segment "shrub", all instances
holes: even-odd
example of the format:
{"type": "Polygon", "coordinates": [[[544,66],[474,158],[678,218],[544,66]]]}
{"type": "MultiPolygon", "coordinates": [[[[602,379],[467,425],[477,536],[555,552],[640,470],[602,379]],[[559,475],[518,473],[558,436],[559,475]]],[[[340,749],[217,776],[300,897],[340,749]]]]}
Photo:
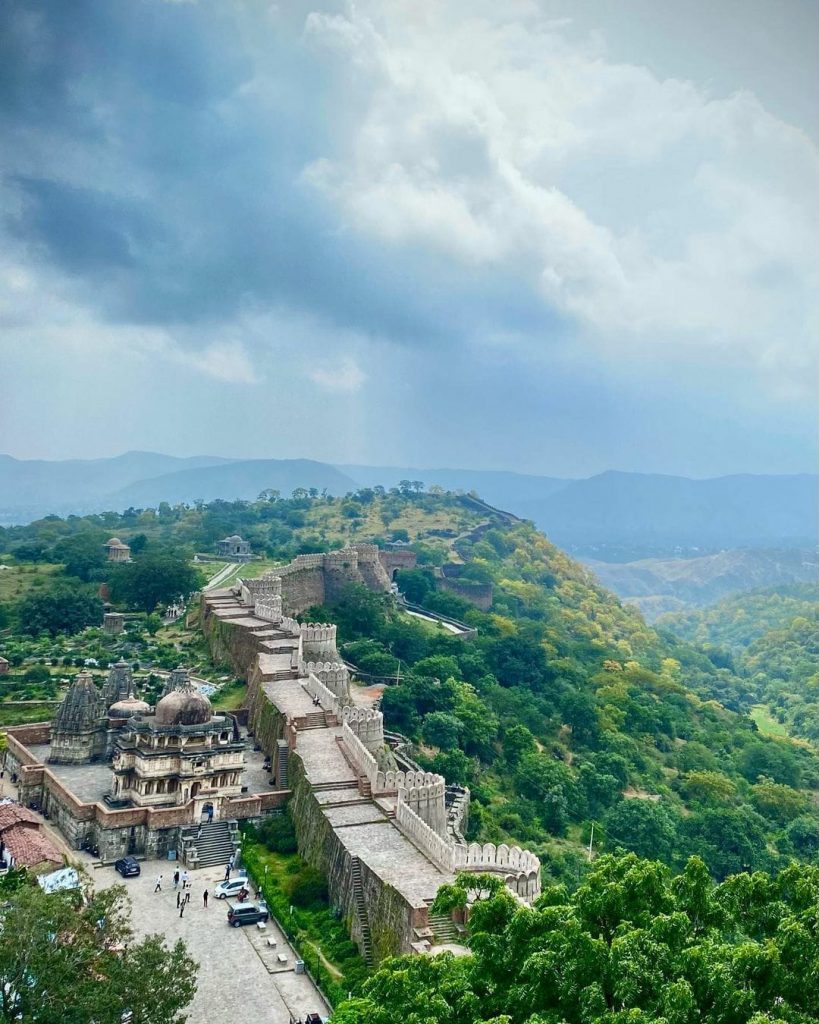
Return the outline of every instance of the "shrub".
{"type": "Polygon", "coordinates": [[[305,867],[286,883],[286,890],[291,902],[295,906],[303,908],[317,908],[325,906],[328,900],[328,889],[325,877],[318,871],[310,867],[305,867]]]}

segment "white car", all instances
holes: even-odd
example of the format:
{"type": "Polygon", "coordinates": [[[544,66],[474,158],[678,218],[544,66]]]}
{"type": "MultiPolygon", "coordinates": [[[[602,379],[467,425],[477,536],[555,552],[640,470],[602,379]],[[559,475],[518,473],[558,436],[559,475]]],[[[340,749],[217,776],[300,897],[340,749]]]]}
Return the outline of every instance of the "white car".
{"type": "Polygon", "coordinates": [[[250,884],[247,876],[237,876],[237,877],[222,881],[215,887],[214,896],[217,899],[224,899],[230,897],[236,896],[242,888],[250,890],[250,884]]]}

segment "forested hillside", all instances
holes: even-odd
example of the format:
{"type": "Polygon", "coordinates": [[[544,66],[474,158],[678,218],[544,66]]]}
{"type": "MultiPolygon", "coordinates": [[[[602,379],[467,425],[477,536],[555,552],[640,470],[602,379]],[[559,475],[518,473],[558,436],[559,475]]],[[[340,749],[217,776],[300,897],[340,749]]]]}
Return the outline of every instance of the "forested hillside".
{"type": "MultiPolygon", "coordinates": [[[[93,589],[101,580],[110,581],[114,600],[147,612],[155,592],[133,587],[137,567],[152,564],[160,577],[228,533],[241,533],[264,558],[246,568],[252,575],[295,554],[364,540],[410,542],[419,555],[419,567],[399,574],[399,585],[411,600],[475,626],[477,635],[464,639],[409,616],[389,599],[353,586],[336,605],[312,609],[309,616],[338,622],[344,656],[368,676],[389,677],[381,700],[388,725],[414,742],[417,760],[473,790],[469,837],[524,843],[542,855],[547,876],[575,885],[588,869],[587,848],[594,828],[592,853],[623,848],[680,868],[690,854],[698,854],[718,880],[744,868],[779,870],[793,857],[814,861],[819,853],[819,827],[815,802],[819,765],[811,747],[761,734],[749,714],[748,680],[736,672],[729,652],[708,650],[647,626],[639,613],[596,584],[589,572],[548,541],[531,524],[496,514],[467,497],[424,492],[417,481],[396,489],[368,488],[342,499],[299,493],[287,500],[271,492],[258,501],[170,507],[64,520],[55,518],[0,532],[0,561],[51,569],[36,592],[93,589]],[[438,586],[437,568],[446,561],[462,562],[460,581],[493,585],[493,605],[486,613],[438,586]],[[98,547],[112,532],[133,546],[134,568],[111,570],[98,547]]],[[[15,629],[26,628],[21,604],[30,594],[7,602],[7,618],[15,629]]]]}
{"type": "Polygon", "coordinates": [[[819,628],[817,624],[819,589],[816,585],[803,584],[780,588],[767,588],[726,599],[708,608],[663,617],[657,625],[709,649],[713,658],[729,657],[737,673],[743,677],[749,702],[768,707],[776,720],[794,734],[813,740],[819,740],[819,628]]]}

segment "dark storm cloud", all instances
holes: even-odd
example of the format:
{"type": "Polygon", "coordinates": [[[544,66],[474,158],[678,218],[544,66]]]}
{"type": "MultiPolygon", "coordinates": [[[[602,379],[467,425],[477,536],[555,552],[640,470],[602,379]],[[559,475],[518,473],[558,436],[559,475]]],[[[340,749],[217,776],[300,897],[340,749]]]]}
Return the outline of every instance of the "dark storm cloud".
{"type": "MultiPolygon", "coordinates": [[[[228,4],[112,3],[26,3],[14,0],[0,7],[3,131],[17,149],[4,160],[9,183],[19,189],[22,199],[6,217],[8,228],[37,247],[58,270],[74,276],[78,296],[109,321],[174,325],[228,320],[244,307],[286,306],[320,315],[332,323],[398,341],[439,344],[484,330],[488,320],[554,332],[558,320],[509,275],[470,270],[406,245],[383,258],[364,239],[341,229],[328,205],[300,180],[301,168],[325,151],[339,125],[326,117],[325,100],[334,87],[332,70],[320,66],[300,42],[300,22],[247,44],[228,4]],[[264,79],[255,87],[254,55],[264,49],[264,79]],[[66,182],[63,151],[75,153],[72,180],[66,182]],[[94,166],[100,149],[109,155],[106,167],[94,166]],[[24,173],[32,163],[39,167],[39,176],[24,173]]],[[[453,141],[450,159],[471,163],[473,154],[453,141]]]]}

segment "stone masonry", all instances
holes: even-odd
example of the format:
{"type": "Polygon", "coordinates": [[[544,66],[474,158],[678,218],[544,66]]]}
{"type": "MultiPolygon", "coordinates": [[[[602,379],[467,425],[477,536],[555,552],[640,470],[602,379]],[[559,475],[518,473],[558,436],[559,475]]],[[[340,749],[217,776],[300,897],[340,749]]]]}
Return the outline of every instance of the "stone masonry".
{"type": "Polygon", "coordinates": [[[335,649],[335,626],[299,623],[290,617],[354,580],[386,593],[390,581],[374,545],[362,545],[327,555],[306,555],[258,580],[245,580],[232,590],[213,590],[202,594],[202,624],[215,655],[227,658],[248,681],[247,713],[250,731],[273,765],[278,787],[292,791],[291,804],[301,856],[328,876],[331,899],[347,919],[353,937],[369,962],[397,952],[423,951],[436,941],[428,910],[440,886],[461,870],[499,873],[518,898],[530,902],[540,890],[540,867],[536,856],[517,847],[465,844],[457,829],[468,808],[468,793],[463,795],[456,815],[447,810],[445,779],[432,773],[398,769],[384,741],[382,713],[352,700],[347,673],[335,649]]]}

